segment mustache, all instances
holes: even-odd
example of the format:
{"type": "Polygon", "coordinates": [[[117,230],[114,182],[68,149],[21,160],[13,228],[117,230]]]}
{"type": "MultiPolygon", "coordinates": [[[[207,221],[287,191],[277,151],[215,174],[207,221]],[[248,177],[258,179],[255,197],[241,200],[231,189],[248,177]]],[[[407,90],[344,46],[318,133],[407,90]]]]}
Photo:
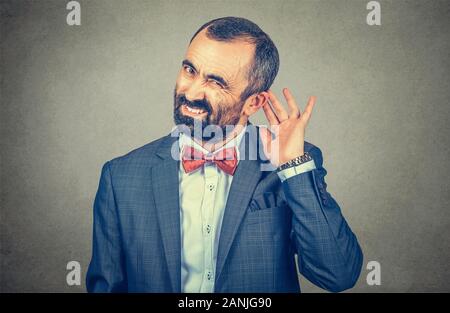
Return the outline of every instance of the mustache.
{"type": "Polygon", "coordinates": [[[184,94],[178,94],[180,95],[176,95],[176,105],[177,109],[181,107],[182,105],[186,105],[192,108],[200,109],[205,110],[209,115],[212,111],[212,108],[210,104],[206,99],[204,100],[200,100],[190,101],[186,98],[184,94]]]}

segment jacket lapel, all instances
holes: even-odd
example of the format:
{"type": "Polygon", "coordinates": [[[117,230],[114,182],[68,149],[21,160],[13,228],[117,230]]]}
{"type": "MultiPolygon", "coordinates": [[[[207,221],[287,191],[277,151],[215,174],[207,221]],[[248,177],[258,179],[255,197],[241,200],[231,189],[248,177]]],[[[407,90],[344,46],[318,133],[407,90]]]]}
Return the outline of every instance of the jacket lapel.
{"type": "Polygon", "coordinates": [[[170,156],[173,143],[178,149],[177,138],[173,137],[166,137],[155,153],[163,160],[152,168],[152,186],[163,245],[173,292],[181,292],[181,249],[180,226],[179,189],[179,161],[170,156]]]}

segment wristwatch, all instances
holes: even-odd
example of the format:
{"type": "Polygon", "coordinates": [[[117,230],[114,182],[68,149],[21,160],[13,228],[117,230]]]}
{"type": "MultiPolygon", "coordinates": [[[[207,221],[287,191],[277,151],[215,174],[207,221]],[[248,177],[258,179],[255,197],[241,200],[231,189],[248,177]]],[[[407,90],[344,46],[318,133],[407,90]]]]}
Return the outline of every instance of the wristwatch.
{"type": "Polygon", "coordinates": [[[300,165],[309,161],[313,160],[312,156],[307,152],[304,153],[304,154],[293,159],[287,162],[280,165],[277,169],[278,171],[282,171],[282,170],[300,165]]]}

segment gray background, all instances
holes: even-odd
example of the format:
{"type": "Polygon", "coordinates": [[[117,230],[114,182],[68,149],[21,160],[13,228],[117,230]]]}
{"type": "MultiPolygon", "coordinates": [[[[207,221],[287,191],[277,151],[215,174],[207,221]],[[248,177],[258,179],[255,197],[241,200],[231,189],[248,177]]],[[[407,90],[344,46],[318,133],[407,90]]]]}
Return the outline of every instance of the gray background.
{"type": "MultiPolygon", "coordinates": [[[[176,76],[190,37],[201,24],[216,17],[232,15],[245,17],[254,21],[270,34],[280,51],[281,68],[273,88],[279,96],[282,87],[290,86],[302,107],[310,94],[318,95],[318,101],[307,131],[307,140],[322,148],[329,188],[360,241],[365,254],[364,269],[353,292],[425,292],[450,291],[449,152],[449,35],[450,1],[381,1],[382,26],[366,25],[366,1],[129,1],[81,1],[81,26],[67,26],[66,21],[66,1],[1,1],[1,290],[5,292],[82,292],[91,249],[92,205],[103,163],[168,133],[172,125],[172,94],[176,76]],[[73,260],[81,262],[83,282],[80,287],[68,287],[65,281],[67,262],[73,260]],[[370,259],[381,263],[381,286],[367,286],[365,266],[370,259]]],[[[301,278],[304,292],[315,292],[321,290],[301,278]]],[[[253,122],[266,123],[262,113],[253,122]]]]}

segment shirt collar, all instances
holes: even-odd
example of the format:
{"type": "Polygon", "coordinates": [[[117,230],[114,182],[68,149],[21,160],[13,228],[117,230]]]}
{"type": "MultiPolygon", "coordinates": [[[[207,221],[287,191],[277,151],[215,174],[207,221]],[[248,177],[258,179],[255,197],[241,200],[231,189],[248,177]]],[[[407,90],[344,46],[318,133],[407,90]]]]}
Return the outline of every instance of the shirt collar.
{"type": "MultiPolygon", "coordinates": [[[[180,154],[184,146],[191,146],[198,150],[203,152],[203,153],[207,154],[210,152],[204,148],[197,142],[191,137],[187,135],[182,132],[180,132],[179,138],[179,142],[180,154]]],[[[212,152],[214,153],[226,148],[236,147],[237,156],[238,160],[240,159],[240,151],[239,147],[243,137],[246,131],[247,127],[246,125],[233,139],[229,140],[226,144],[222,146],[218,149],[212,152]]]]}

